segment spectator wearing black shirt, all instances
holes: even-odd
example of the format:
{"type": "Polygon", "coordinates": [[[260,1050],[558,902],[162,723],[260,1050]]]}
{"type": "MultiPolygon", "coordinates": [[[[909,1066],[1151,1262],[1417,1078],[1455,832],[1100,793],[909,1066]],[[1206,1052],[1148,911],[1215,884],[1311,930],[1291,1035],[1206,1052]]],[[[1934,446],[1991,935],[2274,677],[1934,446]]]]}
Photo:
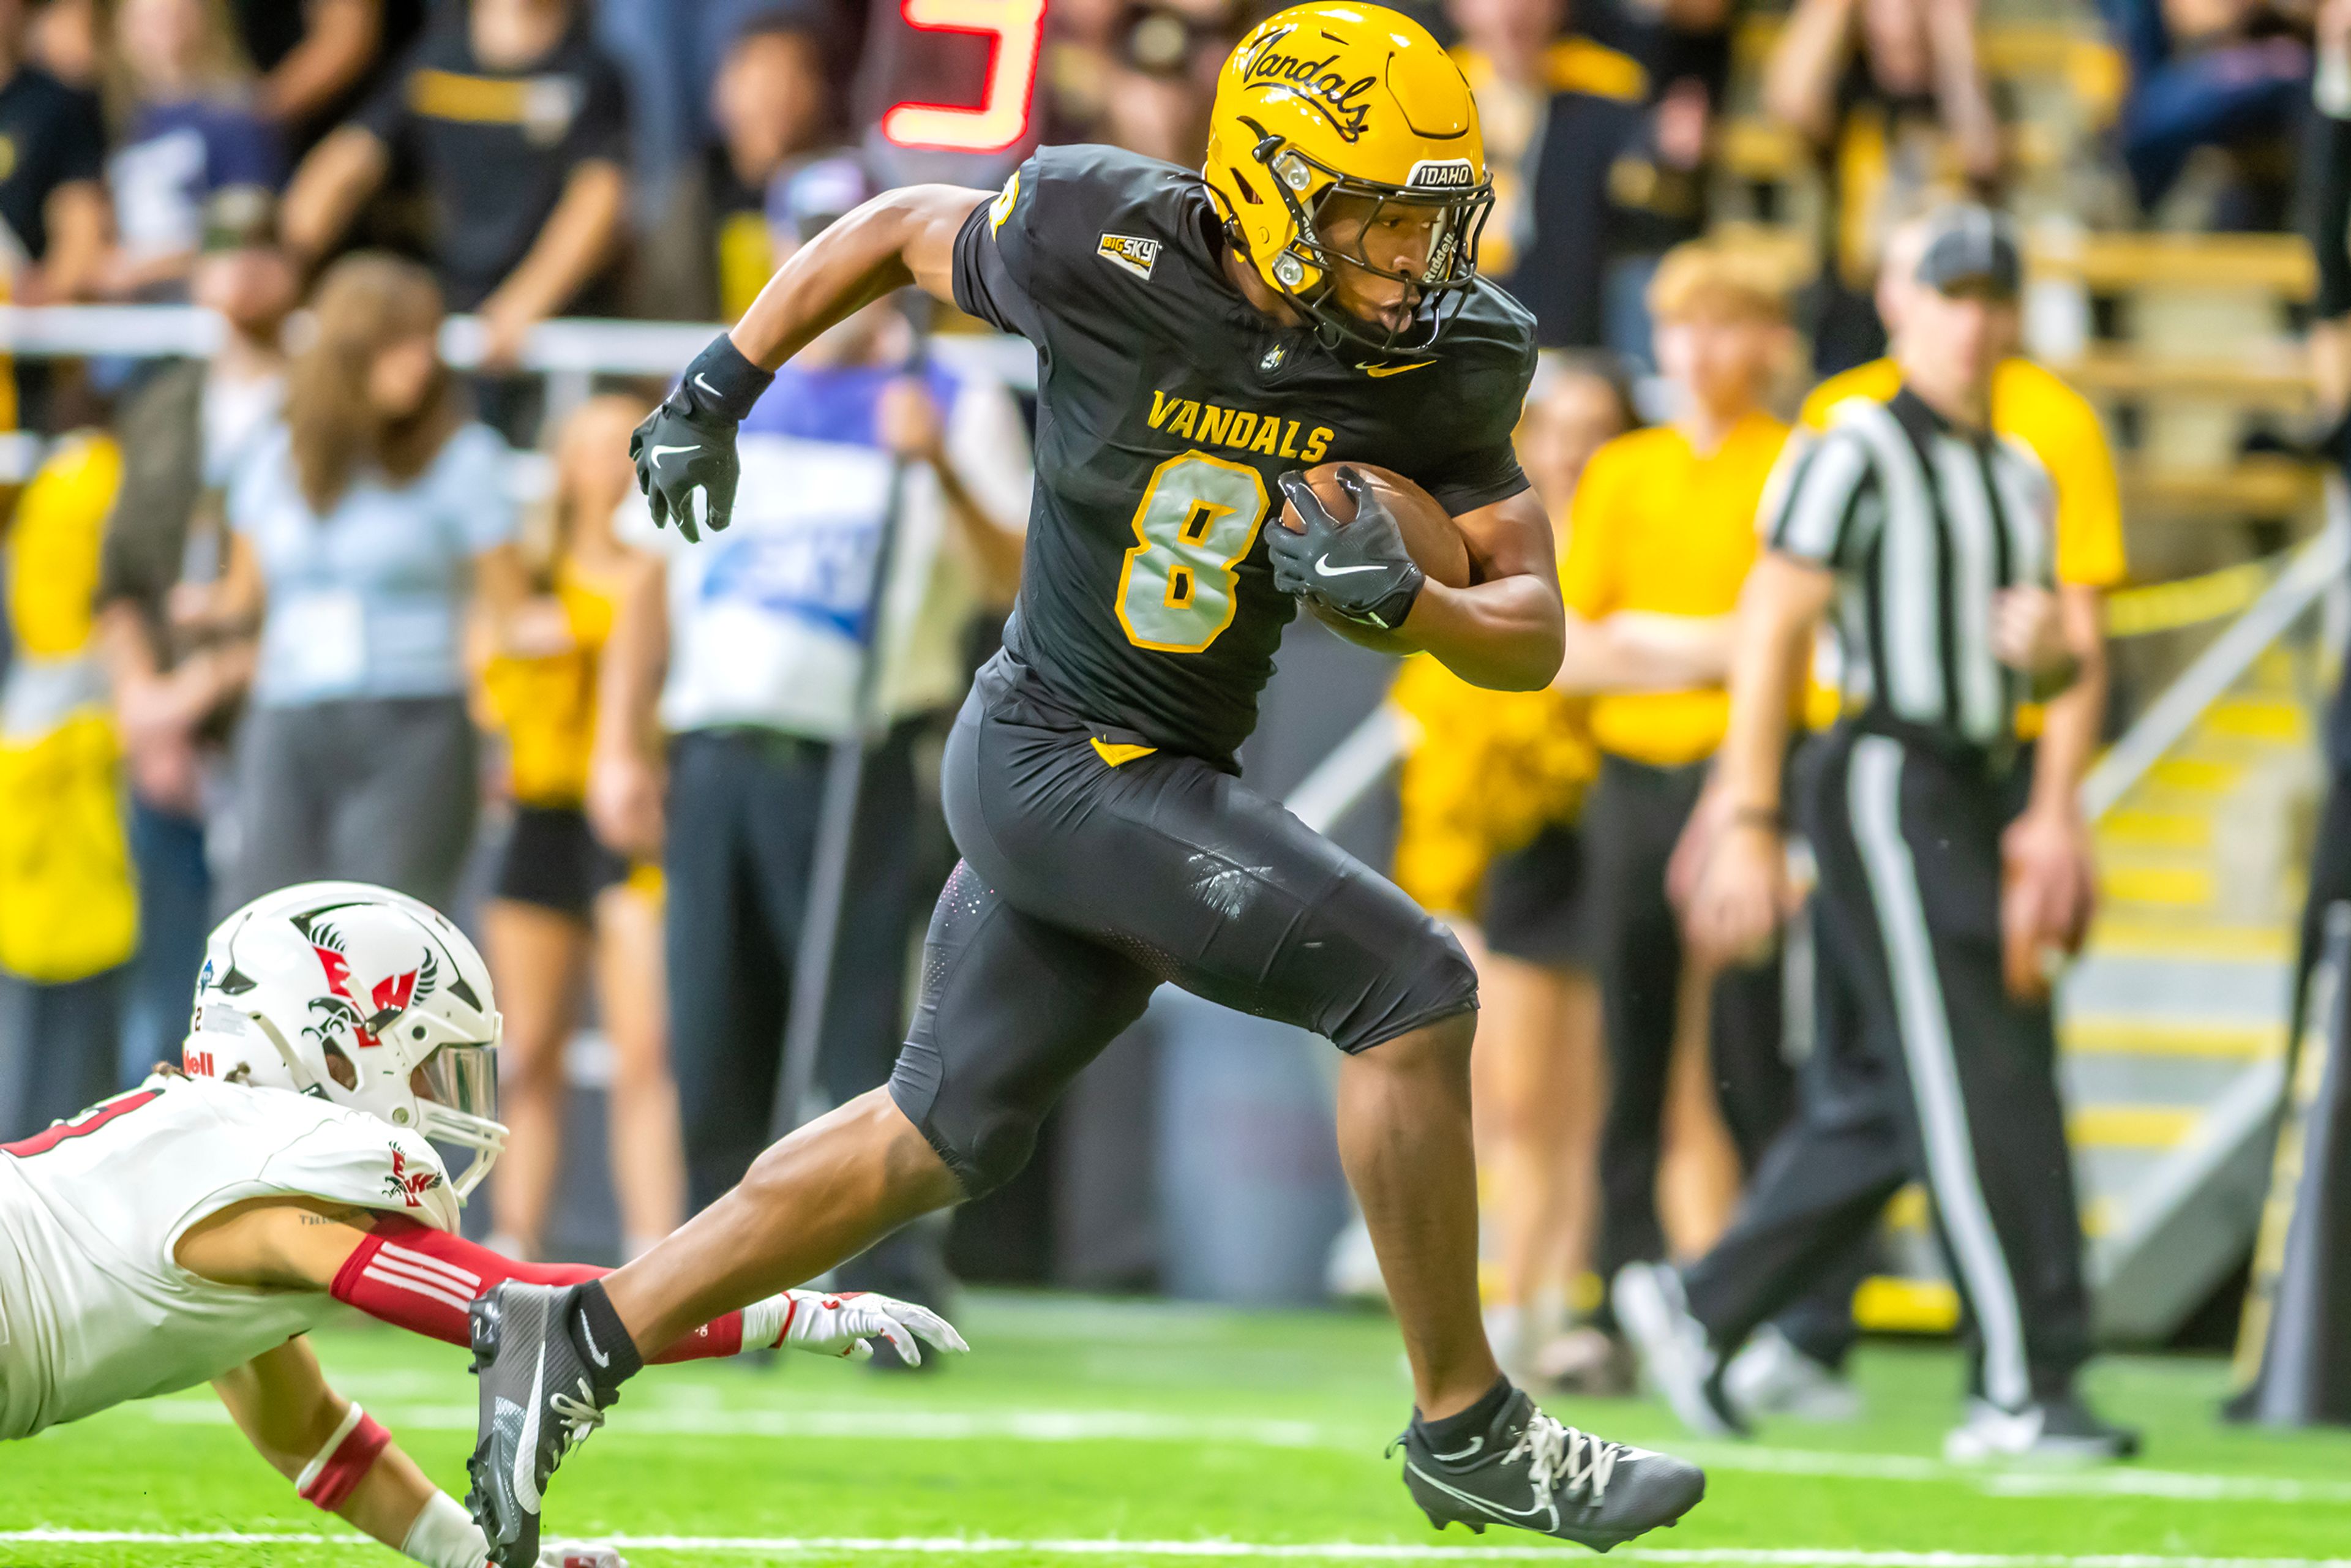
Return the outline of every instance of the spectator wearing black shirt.
{"type": "Polygon", "coordinates": [[[1648,260],[1693,231],[1701,215],[1696,173],[1705,137],[1704,100],[1672,98],[1652,105],[1652,73],[1633,55],[1583,35],[1561,35],[1567,11],[1562,0],[1452,0],[1447,12],[1462,35],[1455,52],[1479,103],[1497,191],[1497,205],[1481,243],[1481,265],[1536,314],[1541,344],[1564,348],[1609,347],[1646,358],[1646,318],[1636,307],[1648,260]],[[1623,277],[1636,305],[1611,320],[1612,277],[1623,277]]]}
{"type": "Polygon", "coordinates": [[[288,246],[309,260],[325,255],[401,157],[418,167],[436,220],[430,259],[452,309],[478,313],[486,330],[483,365],[493,371],[513,368],[528,329],[549,316],[580,307],[604,279],[620,234],[625,202],[626,113],[621,78],[590,37],[580,8],[569,0],[474,0],[461,14],[444,18],[418,41],[354,120],[329,134],[300,166],[287,196],[283,226],[288,246]]]}
{"type": "Polygon", "coordinates": [[[8,298],[20,305],[68,301],[88,296],[104,252],[109,217],[102,179],[107,141],[97,99],[90,93],[68,87],[26,58],[26,35],[34,6],[22,0],[0,0],[0,271],[6,272],[8,298]]]}
{"type": "Polygon", "coordinates": [[[1814,345],[1814,369],[1824,376],[1881,356],[1887,341],[1871,296],[1885,241],[1894,226],[1955,193],[1945,186],[1946,170],[1956,169],[1975,195],[1988,195],[2001,171],[2000,129],[1975,47],[1976,0],[1797,0],[1765,69],[1762,98],[1769,115],[1799,130],[1816,148],[1830,180],[1831,200],[1823,205],[1823,271],[1805,312],[1814,345]]]}
{"type": "Polygon", "coordinates": [[[773,272],[778,258],[771,234],[770,200],[816,152],[837,145],[842,135],[837,93],[827,72],[833,41],[822,20],[803,6],[772,6],[752,13],[738,27],[713,80],[710,112],[718,132],[697,168],[684,170],[671,183],[660,220],[642,242],[636,287],[644,315],[678,319],[737,319],[773,272]]]}
{"type": "Polygon", "coordinates": [[[426,5],[420,0],[233,0],[232,8],[244,50],[261,77],[256,96],[258,109],[278,127],[295,156],[305,153],[363,98],[423,28],[426,5]]]}

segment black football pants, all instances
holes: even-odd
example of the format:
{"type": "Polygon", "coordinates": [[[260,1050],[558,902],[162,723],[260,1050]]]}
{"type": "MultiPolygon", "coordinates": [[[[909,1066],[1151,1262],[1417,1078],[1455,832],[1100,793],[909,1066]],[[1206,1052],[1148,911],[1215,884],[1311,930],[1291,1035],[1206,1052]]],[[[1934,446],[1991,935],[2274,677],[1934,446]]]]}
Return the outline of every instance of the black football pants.
{"type": "Polygon", "coordinates": [[[1796,1122],[1768,1153],[1728,1234],[1685,1275],[1691,1309],[1725,1352],[1855,1254],[1895,1190],[1914,1176],[1928,1186],[1970,1321],[1973,1390],[2009,1410],[2064,1391],[2090,1349],[2078,1213],[2058,1092],[2048,1010],[2011,1001],[2001,982],[1999,839],[2007,816],[1999,784],[1980,760],[1845,725],[1823,740],[1807,759],[1803,815],[1821,873],[1814,905],[1822,983],[1838,991],[1851,1026],[1824,1029],[1807,1069],[1796,1122]]]}

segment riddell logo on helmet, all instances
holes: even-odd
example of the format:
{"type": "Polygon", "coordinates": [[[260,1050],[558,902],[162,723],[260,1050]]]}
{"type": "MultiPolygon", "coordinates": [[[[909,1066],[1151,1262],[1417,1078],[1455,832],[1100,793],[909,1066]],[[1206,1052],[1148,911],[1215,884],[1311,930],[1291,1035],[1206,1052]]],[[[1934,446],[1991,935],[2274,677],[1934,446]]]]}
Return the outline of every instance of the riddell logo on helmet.
{"type": "Polygon", "coordinates": [[[1477,183],[1474,165],[1467,159],[1421,160],[1412,165],[1405,182],[1407,187],[1469,190],[1477,183]]]}
{"type": "Polygon", "coordinates": [[[1349,82],[1334,68],[1340,57],[1335,53],[1318,60],[1278,50],[1297,28],[1290,25],[1268,34],[1247,62],[1242,72],[1243,82],[1254,85],[1270,82],[1287,83],[1318,103],[1343,141],[1353,143],[1364,133],[1368,122],[1367,107],[1358,100],[1376,85],[1376,78],[1368,75],[1349,82]]]}

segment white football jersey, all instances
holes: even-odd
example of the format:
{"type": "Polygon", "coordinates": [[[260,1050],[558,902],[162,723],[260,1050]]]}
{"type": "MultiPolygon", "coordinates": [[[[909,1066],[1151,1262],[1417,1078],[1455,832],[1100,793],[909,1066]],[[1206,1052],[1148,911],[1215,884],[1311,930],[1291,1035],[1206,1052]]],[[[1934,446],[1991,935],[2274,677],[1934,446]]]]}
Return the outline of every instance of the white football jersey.
{"type": "Polygon", "coordinates": [[[0,1147],[0,1439],[22,1437],[124,1401],[163,1394],[205,1382],[311,1328],[333,1305],[326,1292],[265,1291],[214,1284],[188,1272],[173,1260],[180,1237],[195,1223],[232,1204],[264,1196],[299,1196],[401,1213],[436,1228],[455,1230],[458,1207],[440,1159],[425,1139],[373,1117],[287,1091],[162,1074],[34,1137],[0,1147]]]}

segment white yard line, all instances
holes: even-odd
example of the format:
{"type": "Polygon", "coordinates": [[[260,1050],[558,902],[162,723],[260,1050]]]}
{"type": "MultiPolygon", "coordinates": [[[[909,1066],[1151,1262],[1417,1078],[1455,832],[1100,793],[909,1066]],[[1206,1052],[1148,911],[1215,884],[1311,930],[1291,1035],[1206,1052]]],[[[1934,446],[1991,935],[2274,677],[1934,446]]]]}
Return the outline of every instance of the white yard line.
{"type": "MultiPolygon", "coordinates": [[[[608,1538],[612,1545],[628,1550],[782,1555],[882,1554],[957,1556],[1031,1553],[1058,1556],[1222,1560],[1243,1559],[1333,1561],[1457,1562],[1556,1558],[1560,1548],[1551,1544],[1457,1546],[1385,1542],[1254,1542],[1217,1540],[1202,1541],[973,1537],[783,1537],[626,1534],[608,1538]]],[[[1617,1559],[1687,1568],[1750,1564],[1764,1568],[2351,1568],[2351,1559],[2128,1554],[1986,1553],[1839,1549],[1651,1549],[1619,1547],[1617,1559]]],[[[0,1544],[110,1545],[314,1545],[376,1548],[358,1535],[308,1532],[92,1531],[57,1528],[0,1531],[0,1544]]]]}
{"type": "MultiPolygon", "coordinates": [[[[1190,1417],[1066,1409],[965,1411],[885,1408],[737,1410],[653,1407],[626,1411],[611,1428],[615,1433],[730,1438],[917,1441],[986,1440],[1043,1443],[1155,1441],[1368,1452],[1382,1435],[1308,1421],[1190,1417]]],[[[2148,1497],[2170,1500],[2314,1506],[2351,1506],[2351,1481],[2181,1472],[2128,1467],[2033,1471],[1956,1466],[1933,1458],[1694,1442],[1671,1445],[1676,1452],[1719,1471],[1963,1486],[1999,1497],[2148,1497]]],[[[477,1415],[473,1405],[385,1404],[370,1408],[392,1431],[473,1431],[477,1415]]],[[[137,1407],[165,1425],[225,1425],[227,1414],[215,1401],[148,1400],[137,1407]]]]}

